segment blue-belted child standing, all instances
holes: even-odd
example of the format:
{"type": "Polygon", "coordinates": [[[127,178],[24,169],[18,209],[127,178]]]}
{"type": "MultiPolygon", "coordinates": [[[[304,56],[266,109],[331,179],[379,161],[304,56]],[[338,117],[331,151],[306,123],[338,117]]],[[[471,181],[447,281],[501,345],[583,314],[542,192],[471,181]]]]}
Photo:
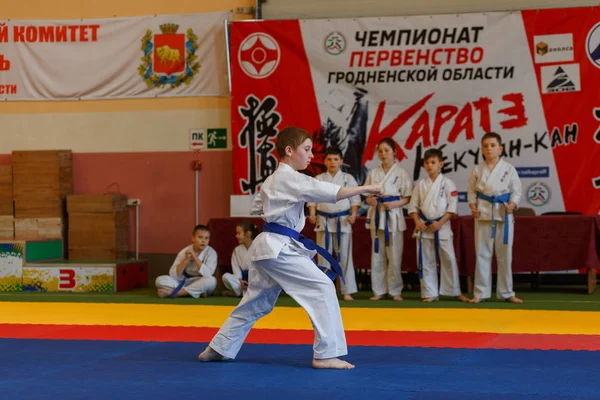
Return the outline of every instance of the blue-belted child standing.
{"type": "Polygon", "coordinates": [[[515,168],[501,158],[503,148],[500,135],[494,132],[484,134],[482,138],[482,153],[485,160],[475,167],[469,176],[468,187],[468,200],[472,215],[475,219],[475,229],[476,265],[473,304],[491,297],[492,281],[491,261],[494,250],[498,263],[497,284],[496,297],[514,303],[522,303],[521,299],[517,298],[513,290],[512,271],[512,251],[514,232],[514,223],[513,210],[518,206],[522,193],[522,185],[515,168]]]}
{"type": "MultiPolygon", "coordinates": [[[[333,204],[327,203],[307,203],[310,212],[309,221],[315,225],[317,244],[330,252],[335,253],[343,272],[346,283],[340,282],[340,290],[345,300],[349,301],[353,300],[352,294],[356,293],[357,289],[352,254],[352,226],[355,222],[358,209],[361,203],[360,195],[341,200],[333,204]]],[[[342,187],[354,187],[359,186],[353,176],[340,170],[343,160],[341,150],[337,148],[328,148],[325,152],[324,161],[327,171],[315,177],[319,181],[334,183],[342,187]]],[[[329,263],[321,256],[319,256],[319,265],[329,267],[329,263]]]]}
{"type": "Polygon", "coordinates": [[[406,229],[405,218],[402,211],[402,207],[408,204],[412,191],[412,182],[406,170],[402,168],[396,160],[397,151],[395,142],[389,138],[384,138],[377,145],[378,155],[382,164],[369,172],[365,184],[381,184],[383,191],[383,196],[369,196],[366,201],[369,205],[367,228],[371,230],[372,242],[371,273],[372,288],[374,295],[370,300],[381,300],[387,293],[396,301],[403,300],[401,296],[403,288],[401,269],[403,249],[403,233],[406,229]]]}
{"type": "Polygon", "coordinates": [[[450,218],[457,214],[458,198],[458,193],[454,182],[441,173],[444,158],[441,150],[431,148],[424,152],[423,160],[427,176],[416,183],[409,205],[408,211],[415,221],[415,237],[417,241],[417,260],[421,290],[421,296],[424,302],[439,301],[439,295],[455,297],[464,302],[470,301],[461,293],[458,269],[453,242],[453,234],[450,223],[450,218]],[[440,270],[440,277],[438,285],[438,265],[440,270]]]}

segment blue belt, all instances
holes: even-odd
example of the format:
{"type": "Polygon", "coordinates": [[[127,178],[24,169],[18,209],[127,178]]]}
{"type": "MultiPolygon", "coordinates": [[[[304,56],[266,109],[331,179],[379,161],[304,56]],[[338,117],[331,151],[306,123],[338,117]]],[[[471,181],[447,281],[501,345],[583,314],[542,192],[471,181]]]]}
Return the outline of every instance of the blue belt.
{"type": "Polygon", "coordinates": [[[177,294],[184,286],[187,278],[189,278],[192,276],[187,273],[186,273],[184,269],[183,274],[184,278],[172,292],[169,296],[170,298],[174,298],[177,294]]]}
{"type": "MultiPolygon", "coordinates": [[[[385,196],[383,197],[378,197],[377,200],[378,204],[375,209],[375,238],[374,247],[375,253],[379,253],[379,240],[378,236],[379,226],[379,221],[380,217],[379,206],[384,203],[389,202],[400,200],[400,196],[385,196]]],[[[384,232],[385,244],[389,246],[389,216],[390,210],[385,211],[386,216],[385,227],[384,232]]]]}
{"type": "Polygon", "coordinates": [[[337,230],[336,234],[337,238],[337,259],[341,260],[340,252],[341,246],[341,217],[343,216],[350,215],[350,209],[347,210],[333,213],[329,213],[322,211],[317,210],[316,214],[325,217],[325,236],[326,234],[325,243],[325,248],[329,251],[329,239],[328,218],[337,218],[337,230]]]}
{"type": "Polygon", "coordinates": [[[319,246],[313,241],[307,238],[303,235],[293,229],[281,225],[276,223],[265,223],[263,227],[263,232],[270,232],[290,237],[300,242],[309,250],[316,250],[318,254],[325,258],[329,262],[331,269],[316,265],[331,279],[335,281],[336,274],[340,276],[341,280],[345,285],[345,281],[341,267],[337,260],[325,249],[319,246]]]}
{"type": "Polygon", "coordinates": [[[242,280],[246,281],[247,282],[248,282],[249,272],[249,270],[243,270],[241,271],[242,275],[242,280]]]}
{"type": "MultiPolygon", "coordinates": [[[[492,221],[492,230],[491,237],[495,239],[496,225],[496,221],[494,217],[494,204],[498,203],[507,204],[510,200],[510,193],[506,193],[501,195],[495,196],[490,196],[477,192],[477,198],[485,200],[492,203],[492,211],[491,215],[492,221]]],[[[508,245],[508,241],[509,221],[509,216],[506,212],[503,243],[508,245]]]]}
{"type": "MultiPolygon", "coordinates": [[[[422,237],[423,231],[419,236],[419,243],[418,266],[418,271],[419,279],[423,279],[423,267],[422,244],[422,237]]],[[[434,241],[436,256],[436,261],[440,260],[439,251],[440,242],[439,241],[439,231],[434,231],[434,241]]],[[[420,209],[419,212],[419,216],[421,220],[423,220],[426,226],[430,226],[434,221],[439,221],[442,217],[435,219],[431,220],[426,218],[420,209]]]]}

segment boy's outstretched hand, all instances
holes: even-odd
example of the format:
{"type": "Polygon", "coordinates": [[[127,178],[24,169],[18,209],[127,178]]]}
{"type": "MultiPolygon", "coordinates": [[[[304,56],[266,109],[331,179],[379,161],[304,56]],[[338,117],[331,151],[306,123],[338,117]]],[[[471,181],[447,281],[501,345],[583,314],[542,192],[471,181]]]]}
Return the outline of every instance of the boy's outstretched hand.
{"type": "Polygon", "coordinates": [[[336,197],[336,201],[342,200],[353,196],[362,194],[379,195],[383,194],[383,190],[380,184],[373,185],[367,185],[355,187],[341,187],[337,193],[336,197]]]}

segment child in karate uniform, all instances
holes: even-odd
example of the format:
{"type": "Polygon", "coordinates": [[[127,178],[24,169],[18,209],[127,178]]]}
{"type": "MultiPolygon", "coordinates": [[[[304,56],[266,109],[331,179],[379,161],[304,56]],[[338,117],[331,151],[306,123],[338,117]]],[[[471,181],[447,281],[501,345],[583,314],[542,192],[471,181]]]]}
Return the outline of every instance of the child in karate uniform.
{"type": "Polygon", "coordinates": [[[369,196],[366,200],[369,205],[367,228],[371,230],[372,244],[371,273],[372,288],[374,295],[371,300],[381,300],[387,293],[396,301],[402,301],[403,283],[401,273],[401,268],[403,249],[403,233],[406,229],[406,223],[401,207],[409,203],[412,190],[412,181],[407,173],[396,160],[397,151],[395,142],[389,138],[384,138],[379,142],[377,147],[378,155],[381,161],[381,166],[369,171],[365,184],[380,184],[385,192],[381,197],[369,196]]]}
{"type": "Polygon", "coordinates": [[[249,250],[252,243],[258,234],[258,230],[257,226],[247,221],[241,221],[236,227],[236,238],[239,244],[234,250],[231,257],[232,273],[224,273],[222,277],[223,283],[228,290],[222,294],[225,296],[233,296],[240,297],[247,289],[249,256],[249,250]]]}
{"type": "Polygon", "coordinates": [[[155,283],[159,297],[173,297],[190,296],[196,298],[201,296],[205,297],[214,291],[217,283],[216,278],[213,276],[217,266],[217,254],[215,250],[208,245],[210,240],[210,232],[207,226],[202,225],[198,225],[193,229],[192,244],[186,247],[179,252],[174,262],[169,271],[169,275],[158,276],[155,283]]]}
{"type": "MultiPolygon", "coordinates": [[[[235,358],[251,328],[258,319],[272,311],[282,289],[305,309],[309,316],[315,331],[312,368],[341,369],[351,369],[353,365],[338,358],[347,354],[346,342],[339,305],[332,279],[317,267],[312,260],[316,249],[322,256],[328,253],[299,234],[305,224],[304,207],[306,202],[322,202],[335,203],[340,200],[365,193],[381,194],[381,186],[341,187],[335,184],[319,181],[296,171],[306,169],[313,157],[311,137],[305,130],[288,126],[277,135],[276,149],[281,161],[277,169],[263,184],[253,203],[252,213],[261,215],[265,222],[262,233],[257,236],[251,248],[250,257],[248,289],[243,298],[205,350],[199,356],[199,361],[217,361],[235,358]]],[[[338,274],[342,271],[336,261],[330,257],[330,262],[338,274]]]]}
{"type": "Polygon", "coordinates": [[[408,211],[415,221],[416,231],[419,276],[421,285],[421,296],[424,302],[431,302],[438,301],[439,295],[455,297],[464,302],[470,301],[461,292],[457,265],[453,242],[453,234],[449,221],[451,217],[457,213],[458,195],[455,185],[450,179],[442,175],[441,170],[443,166],[443,154],[441,150],[435,149],[428,149],[424,155],[424,167],[428,176],[417,183],[412,193],[408,211]],[[440,262],[440,283],[438,287],[437,259],[439,254],[440,262]]]}
{"type": "MultiPolygon", "coordinates": [[[[358,209],[361,203],[360,196],[355,196],[349,199],[342,200],[334,204],[322,203],[307,203],[310,212],[309,221],[315,225],[317,244],[331,253],[335,252],[342,268],[346,283],[340,282],[340,290],[345,301],[353,301],[352,294],[357,292],[352,253],[352,226],[355,222],[358,209]]],[[[359,186],[353,176],[340,170],[343,160],[341,151],[337,148],[330,148],[325,151],[325,157],[324,162],[328,170],[314,178],[318,180],[333,183],[343,187],[354,187],[359,186]]],[[[329,266],[327,262],[323,257],[319,256],[319,265],[329,266]]]]}
{"type": "Polygon", "coordinates": [[[518,206],[522,193],[522,186],[516,170],[512,165],[500,158],[503,150],[500,135],[494,132],[484,134],[482,138],[482,150],[485,160],[474,168],[469,178],[468,185],[468,200],[472,215],[475,219],[475,243],[477,260],[475,275],[474,296],[470,303],[478,303],[491,297],[492,278],[491,265],[492,254],[495,250],[498,265],[496,297],[514,303],[522,303],[521,299],[517,298],[513,290],[512,273],[512,250],[514,234],[514,223],[513,210],[518,206]]]}

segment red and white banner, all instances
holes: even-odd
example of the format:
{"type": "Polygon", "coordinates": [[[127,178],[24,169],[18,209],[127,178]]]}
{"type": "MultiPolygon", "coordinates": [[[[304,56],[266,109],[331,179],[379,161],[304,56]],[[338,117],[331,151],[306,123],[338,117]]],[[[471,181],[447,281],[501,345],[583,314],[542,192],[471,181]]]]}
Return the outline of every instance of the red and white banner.
{"type": "Polygon", "coordinates": [[[600,209],[600,8],[575,8],[499,13],[329,20],[234,22],[231,26],[232,118],[234,194],[254,194],[261,183],[276,167],[275,136],[285,125],[299,126],[313,133],[316,156],[309,170],[311,174],[323,172],[322,153],[327,146],[339,146],[344,154],[345,170],[362,182],[368,170],[379,164],[375,146],[382,138],[392,137],[398,145],[398,159],[415,181],[425,176],[422,164],[424,151],[431,147],[441,148],[446,158],[443,172],[455,181],[465,202],[468,174],[481,161],[480,140],[484,132],[497,131],[503,138],[506,160],[516,166],[522,179],[524,193],[521,207],[533,207],[537,213],[565,210],[596,214],[600,209]]]}
{"type": "Polygon", "coordinates": [[[227,96],[227,73],[224,20],[231,18],[231,11],[192,15],[167,15],[106,19],[89,19],[62,21],[0,21],[0,100],[54,100],[99,99],[187,96],[227,96]]]}

